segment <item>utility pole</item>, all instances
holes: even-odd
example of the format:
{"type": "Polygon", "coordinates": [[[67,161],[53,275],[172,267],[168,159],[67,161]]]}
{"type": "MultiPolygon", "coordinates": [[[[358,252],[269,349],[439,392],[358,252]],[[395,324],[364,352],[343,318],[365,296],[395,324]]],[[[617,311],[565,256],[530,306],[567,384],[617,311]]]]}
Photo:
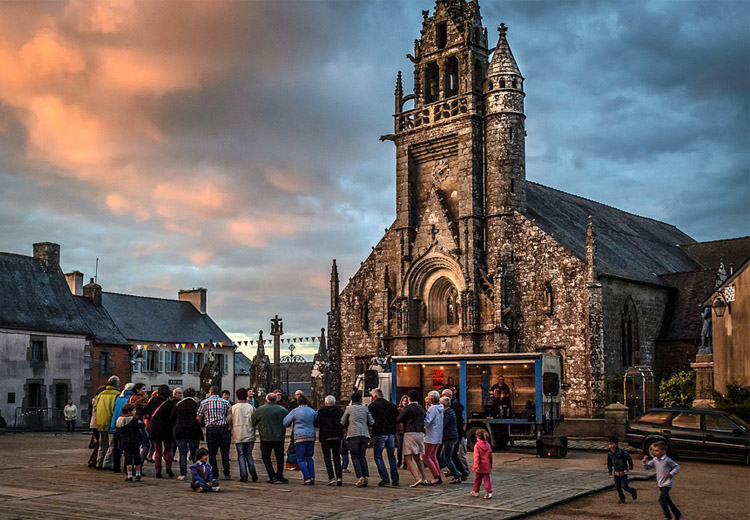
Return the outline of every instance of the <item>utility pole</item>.
{"type": "Polygon", "coordinates": [[[270,334],[274,337],[273,368],[273,388],[280,388],[281,384],[280,375],[281,375],[280,368],[280,337],[284,334],[283,327],[283,320],[276,315],[271,321],[271,330],[270,334]]]}

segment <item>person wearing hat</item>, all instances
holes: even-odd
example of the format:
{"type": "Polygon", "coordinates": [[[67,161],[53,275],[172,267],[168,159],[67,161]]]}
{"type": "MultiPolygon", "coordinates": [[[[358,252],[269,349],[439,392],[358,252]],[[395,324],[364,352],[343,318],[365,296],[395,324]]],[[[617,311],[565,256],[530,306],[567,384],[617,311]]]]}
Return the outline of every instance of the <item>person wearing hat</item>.
{"type": "Polygon", "coordinates": [[[121,472],[121,463],[123,448],[120,437],[116,429],[116,423],[122,412],[123,407],[128,401],[133,394],[134,383],[131,382],[126,384],[119,396],[115,399],[112,416],[110,424],[110,434],[113,439],[108,448],[107,459],[112,458],[113,467],[112,468],[115,473],[121,472]]]}

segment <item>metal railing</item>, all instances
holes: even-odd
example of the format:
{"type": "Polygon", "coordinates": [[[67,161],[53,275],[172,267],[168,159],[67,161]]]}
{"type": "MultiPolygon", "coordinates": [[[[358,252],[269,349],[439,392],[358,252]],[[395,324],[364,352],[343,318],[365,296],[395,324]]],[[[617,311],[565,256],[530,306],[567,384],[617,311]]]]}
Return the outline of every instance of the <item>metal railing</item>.
{"type": "Polygon", "coordinates": [[[48,408],[44,407],[16,407],[13,428],[17,430],[57,430],[65,428],[63,409],[48,408]]]}

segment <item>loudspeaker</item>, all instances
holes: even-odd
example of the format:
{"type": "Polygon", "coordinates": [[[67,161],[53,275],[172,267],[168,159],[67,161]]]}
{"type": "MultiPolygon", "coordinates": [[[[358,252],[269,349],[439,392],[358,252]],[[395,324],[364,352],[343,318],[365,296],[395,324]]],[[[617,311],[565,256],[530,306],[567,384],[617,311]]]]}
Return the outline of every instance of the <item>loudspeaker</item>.
{"type": "Polygon", "coordinates": [[[542,436],[538,439],[536,444],[538,456],[544,458],[562,458],[567,456],[568,448],[568,440],[566,436],[546,435],[548,436],[542,436]]]}

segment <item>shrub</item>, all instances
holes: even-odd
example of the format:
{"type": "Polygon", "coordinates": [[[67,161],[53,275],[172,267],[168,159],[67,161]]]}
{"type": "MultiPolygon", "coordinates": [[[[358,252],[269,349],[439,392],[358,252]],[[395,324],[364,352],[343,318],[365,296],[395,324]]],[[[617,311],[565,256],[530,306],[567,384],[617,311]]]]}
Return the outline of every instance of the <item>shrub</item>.
{"type": "Polygon", "coordinates": [[[693,400],[695,399],[695,371],[683,371],[676,373],[670,377],[661,381],[659,388],[659,398],[662,406],[666,408],[692,407],[693,400]]]}
{"type": "Polygon", "coordinates": [[[735,382],[727,383],[727,390],[726,395],[717,394],[715,400],[717,409],[734,414],[746,421],[750,423],[750,386],[742,386],[735,382]]]}

